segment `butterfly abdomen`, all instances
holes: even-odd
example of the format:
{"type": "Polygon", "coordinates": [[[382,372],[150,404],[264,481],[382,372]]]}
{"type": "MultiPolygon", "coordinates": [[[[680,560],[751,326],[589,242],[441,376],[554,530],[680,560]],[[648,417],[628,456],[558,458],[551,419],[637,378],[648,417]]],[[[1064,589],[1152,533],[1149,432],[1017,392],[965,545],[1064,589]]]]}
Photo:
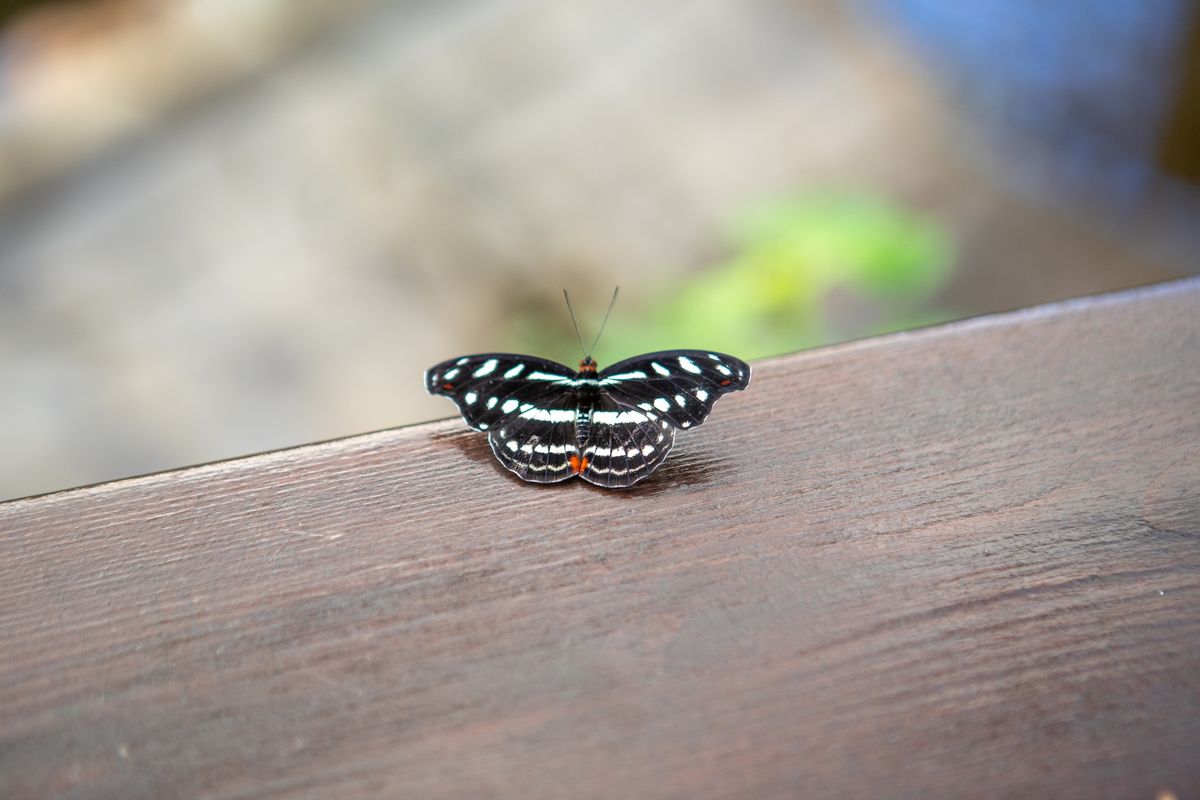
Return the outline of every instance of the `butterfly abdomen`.
{"type": "Polygon", "coordinates": [[[586,372],[582,370],[576,377],[577,385],[576,389],[577,397],[575,429],[577,447],[583,448],[591,435],[592,413],[597,403],[599,388],[594,369],[586,372]]]}

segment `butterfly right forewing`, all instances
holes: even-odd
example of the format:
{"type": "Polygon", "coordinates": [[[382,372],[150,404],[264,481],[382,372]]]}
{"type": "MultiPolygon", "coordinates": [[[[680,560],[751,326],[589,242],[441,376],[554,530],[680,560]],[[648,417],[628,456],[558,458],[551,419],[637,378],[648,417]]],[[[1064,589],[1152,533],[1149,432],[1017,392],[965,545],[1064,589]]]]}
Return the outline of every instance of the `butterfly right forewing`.
{"type": "Polygon", "coordinates": [[[701,424],[707,417],[717,399],[728,392],[743,390],[748,386],[751,374],[750,366],[742,360],[727,354],[696,350],[675,350],[650,353],[624,360],[608,367],[599,374],[601,391],[619,403],[661,416],[676,428],[689,428],[701,424]]]}

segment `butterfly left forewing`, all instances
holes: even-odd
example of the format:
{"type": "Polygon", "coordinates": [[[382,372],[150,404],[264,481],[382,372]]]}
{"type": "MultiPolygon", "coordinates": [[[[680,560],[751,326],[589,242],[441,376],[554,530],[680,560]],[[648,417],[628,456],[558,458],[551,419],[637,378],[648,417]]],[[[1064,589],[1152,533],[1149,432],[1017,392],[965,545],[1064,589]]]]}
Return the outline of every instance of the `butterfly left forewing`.
{"type": "Polygon", "coordinates": [[[601,391],[619,403],[661,416],[677,428],[689,428],[699,425],[707,418],[716,400],[724,394],[745,389],[750,381],[751,369],[745,361],[722,353],[694,350],[674,350],[651,353],[624,360],[608,367],[599,374],[601,391]]]}
{"type": "MultiPolygon", "coordinates": [[[[525,415],[527,419],[534,409],[563,411],[564,397],[570,392],[564,382],[570,381],[573,374],[569,368],[549,360],[516,354],[489,353],[449,359],[432,367],[425,372],[425,385],[429,393],[448,397],[454,401],[465,421],[475,430],[489,430],[503,421],[525,415]]],[[[565,421],[564,414],[558,413],[555,421],[565,421]]]]}

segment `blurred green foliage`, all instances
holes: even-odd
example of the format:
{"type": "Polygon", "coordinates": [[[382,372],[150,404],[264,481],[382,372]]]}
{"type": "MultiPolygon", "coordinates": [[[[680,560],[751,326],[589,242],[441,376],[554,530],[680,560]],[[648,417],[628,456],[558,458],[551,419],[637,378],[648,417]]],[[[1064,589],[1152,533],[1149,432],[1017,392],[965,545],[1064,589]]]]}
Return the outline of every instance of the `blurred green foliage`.
{"type": "MultiPolygon", "coordinates": [[[[636,294],[627,290],[598,348],[602,365],[637,353],[679,347],[721,350],[749,359],[794,351],[822,344],[923,325],[954,316],[933,303],[951,273],[952,259],[949,239],[940,228],[878,198],[859,195],[829,194],[787,199],[749,211],[733,226],[729,259],[697,270],[688,278],[647,295],[643,283],[636,294]]],[[[552,334],[534,319],[517,320],[518,346],[572,363],[579,358],[573,336],[566,340],[557,329],[552,334]]],[[[585,337],[594,329],[580,308],[585,337]]]]}

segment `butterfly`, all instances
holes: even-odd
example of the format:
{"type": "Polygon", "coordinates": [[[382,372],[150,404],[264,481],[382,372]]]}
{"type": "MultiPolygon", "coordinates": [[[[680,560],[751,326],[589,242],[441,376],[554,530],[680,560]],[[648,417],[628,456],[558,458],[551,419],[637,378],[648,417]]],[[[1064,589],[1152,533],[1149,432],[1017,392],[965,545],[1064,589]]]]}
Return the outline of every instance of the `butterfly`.
{"type": "Polygon", "coordinates": [[[635,356],[600,370],[589,354],[584,357],[577,371],[553,361],[520,354],[492,353],[464,356],[439,363],[425,371],[426,391],[452,399],[469,427],[487,433],[492,452],[502,465],[526,481],[549,484],[578,476],[601,487],[625,488],[646,477],[664,461],[673,446],[676,430],[698,426],[707,418],[716,400],[726,393],[746,389],[752,376],[749,364],[733,356],[701,350],[670,350],[635,356]]]}

